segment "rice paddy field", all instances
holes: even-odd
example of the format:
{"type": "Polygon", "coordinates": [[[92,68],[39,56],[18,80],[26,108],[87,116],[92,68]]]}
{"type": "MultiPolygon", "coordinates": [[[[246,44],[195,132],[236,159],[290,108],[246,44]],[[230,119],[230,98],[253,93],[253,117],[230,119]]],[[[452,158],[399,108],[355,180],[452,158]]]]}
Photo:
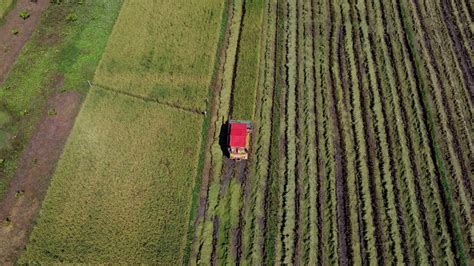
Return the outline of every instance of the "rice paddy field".
{"type": "MultiPolygon", "coordinates": [[[[124,0],[88,88],[81,90],[87,95],[57,166],[25,249],[19,257],[18,263],[103,263],[213,265],[471,265],[474,261],[473,184],[473,99],[474,95],[473,2],[460,0],[176,0],[124,0]],[[245,119],[253,122],[249,161],[232,161],[225,154],[227,134],[226,123],[229,119],[245,119]]],[[[0,127],[12,123],[10,115],[0,113],[0,127]]],[[[14,111],[14,120],[22,120],[14,111]]]]}
{"type": "Polygon", "coordinates": [[[89,93],[55,172],[38,220],[26,250],[20,262],[114,262],[171,263],[179,260],[183,255],[193,187],[200,144],[200,138],[190,139],[186,136],[200,133],[202,122],[201,118],[183,111],[115,93],[93,88],[89,93]]]}

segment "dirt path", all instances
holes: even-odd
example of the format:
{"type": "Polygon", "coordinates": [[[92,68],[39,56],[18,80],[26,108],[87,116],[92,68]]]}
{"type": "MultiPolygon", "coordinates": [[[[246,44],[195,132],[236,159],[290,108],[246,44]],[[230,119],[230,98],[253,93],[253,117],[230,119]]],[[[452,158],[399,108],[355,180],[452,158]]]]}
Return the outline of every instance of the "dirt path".
{"type": "Polygon", "coordinates": [[[5,18],[5,24],[0,27],[0,85],[5,79],[7,74],[16,60],[21,50],[25,44],[30,38],[36,27],[44,10],[49,6],[50,2],[49,0],[38,0],[36,4],[28,0],[18,0],[15,6],[5,18]],[[24,21],[21,17],[20,19],[19,13],[25,10],[29,11],[30,17],[24,21]],[[12,33],[13,28],[19,32],[16,35],[12,33]]]}
{"type": "Polygon", "coordinates": [[[22,155],[19,167],[11,183],[5,198],[0,204],[0,264],[12,264],[25,246],[34,221],[37,215],[50,182],[51,177],[73,125],[83,99],[79,93],[71,92],[63,94],[55,93],[49,99],[47,108],[44,112],[44,118],[39,124],[26,149],[22,155]],[[57,114],[51,115],[52,109],[57,114]]]}

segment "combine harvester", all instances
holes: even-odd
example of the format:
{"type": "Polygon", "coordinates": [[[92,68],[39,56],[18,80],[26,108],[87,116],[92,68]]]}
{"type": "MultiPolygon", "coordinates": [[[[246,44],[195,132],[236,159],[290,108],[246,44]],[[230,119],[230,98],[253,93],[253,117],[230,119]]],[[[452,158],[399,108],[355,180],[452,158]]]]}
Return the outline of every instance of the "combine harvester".
{"type": "Polygon", "coordinates": [[[247,160],[249,155],[250,141],[250,136],[252,132],[253,126],[251,121],[245,120],[229,120],[228,125],[228,146],[229,158],[232,160],[236,160],[238,161],[243,160],[247,160]]]}

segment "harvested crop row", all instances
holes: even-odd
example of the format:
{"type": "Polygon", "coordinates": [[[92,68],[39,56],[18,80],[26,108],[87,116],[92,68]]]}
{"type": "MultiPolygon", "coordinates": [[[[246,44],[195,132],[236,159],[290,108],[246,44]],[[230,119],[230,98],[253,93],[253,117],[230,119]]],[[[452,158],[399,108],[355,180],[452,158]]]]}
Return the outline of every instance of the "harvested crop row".
{"type": "MultiPolygon", "coordinates": [[[[420,207],[417,203],[417,192],[412,163],[408,155],[410,154],[408,141],[401,125],[397,125],[395,129],[393,123],[388,123],[391,140],[397,140],[401,149],[394,155],[402,157],[396,161],[399,177],[397,177],[398,187],[403,200],[408,200],[410,205],[402,209],[405,211],[405,220],[409,230],[408,239],[413,248],[411,250],[418,254],[412,256],[420,262],[424,262],[428,261],[426,249],[426,241],[424,237],[423,225],[420,216],[421,214],[420,207]]],[[[367,31],[369,22],[365,4],[364,2],[359,10],[362,17],[365,18],[365,26],[362,27],[363,39],[363,45],[366,49],[366,56],[369,68],[369,77],[375,98],[375,107],[381,115],[378,116],[379,122],[378,128],[381,129],[386,124],[382,121],[387,119],[387,114],[384,108],[381,99],[383,88],[381,88],[380,79],[377,74],[377,70],[375,60],[376,55],[375,50],[372,46],[377,44],[372,44],[372,34],[367,31]]]]}
{"type": "MultiPolygon", "coordinates": [[[[466,215],[470,207],[469,202],[463,200],[471,198],[470,171],[470,162],[469,155],[464,152],[469,150],[466,143],[460,144],[463,138],[460,135],[459,121],[457,121],[452,117],[456,114],[452,106],[453,99],[447,99],[449,91],[457,89],[449,86],[448,82],[449,78],[443,80],[441,73],[446,71],[443,64],[439,64],[436,62],[443,62],[442,55],[445,52],[433,48],[432,42],[431,38],[427,38],[426,33],[427,28],[423,19],[420,18],[420,9],[416,1],[414,4],[414,19],[418,21],[422,36],[421,40],[423,40],[422,45],[429,70],[432,84],[430,92],[434,106],[433,110],[438,114],[436,119],[440,129],[441,138],[439,142],[441,149],[445,150],[444,155],[447,169],[450,173],[449,176],[454,177],[457,183],[460,199],[463,204],[468,204],[461,207],[466,209],[461,210],[462,223],[461,221],[462,230],[467,233],[465,235],[464,245],[468,247],[474,236],[470,233],[472,226],[471,214],[466,215]]],[[[459,244],[455,242],[458,253],[462,253],[459,244]]]]}
{"type": "Polygon", "coordinates": [[[283,0],[276,0],[276,23],[274,75],[274,87],[272,113],[272,118],[270,158],[271,162],[269,173],[269,180],[267,193],[265,203],[266,215],[265,230],[264,234],[265,240],[263,262],[269,265],[275,264],[279,261],[280,251],[280,235],[281,199],[280,194],[282,190],[282,172],[280,171],[284,162],[284,154],[285,148],[284,143],[285,137],[284,137],[286,85],[286,71],[285,67],[286,57],[286,36],[285,29],[286,5],[283,0]]]}
{"type": "Polygon", "coordinates": [[[301,38],[303,48],[301,57],[304,63],[303,73],[304,75],[304,87],[300,89],[304,91],[301,101],[304,102],[304,115],[300,115],[304,122],[302,127],[306,128],[306,142],[301,144],[306,147],[304,156],[304,160],[300,159],[305,165],[306,172],[307,177],[306,181],[302,207],[304,213],[302,227],[302,238],[303,245],[301,253],[300,264],[316,265],[317,248],[319,244],[318,239],[319,229],[317,225],[318,217],[317,207],[318,197],[317,185],[318,181],[317,175],[319,167],[317,163],[317,141],[316,124],[315,101],[315,77],[314,38],[313,34],[314,30],[314,10],[312,1],[304,1],[303,6],[303,29],[299,32],[305,37],[301,38]]]}
{"type": "Polygon", "coordinates": [[[297,176],[296,171],[296,120],[297,116],[296,103],[297,77],[297,5],[296,0],[289,0],[287,3],[287,15],[288,20],[286,25],[287,43],[288,50],[287,53],[287,76],[288,88],[286,100],[286,119],[285,124],[286,146],[284,174],[285,180],[283,185],[282,198],[282,211],[281,230],[282,238],[281,263],[288,264],[294,263],[295,248],[296,210],[296,180],[297,176]]]}
{"type": "Polygon", "coordinates": [[[318,146],[321,152],[319,159],[322,166],[319,176],[320,183],[319,190],[320,217],[319,226],[321,229],[321,237],[319,241],[320,245],[318,253],[318,261],[323,264],[335,264],[339,261],[337,231],[337,208],[335,183],[336,173],[336,168],[334,146],[332,139],[333,125],[331,121],[331,111],[329,107],[331,102],[330,93],[332,82],[329,66],[331,62],[332,44],[333,20],[331,4],[325,1],[318,6],[318,16],[320,18],[318,30],[320,34],[319,39],[318,47],[315,51],[316,55],[316,97],[317,101],[316,106],[318,135],[320,136],[318,146]]]}

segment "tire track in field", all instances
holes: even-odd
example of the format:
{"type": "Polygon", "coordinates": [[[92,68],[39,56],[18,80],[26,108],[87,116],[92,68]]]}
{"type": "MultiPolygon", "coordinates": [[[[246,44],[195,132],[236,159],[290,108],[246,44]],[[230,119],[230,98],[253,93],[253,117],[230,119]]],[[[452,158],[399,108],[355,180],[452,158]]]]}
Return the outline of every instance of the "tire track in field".
{"type": "MultiPolygon", "coordinates": [[[[217,264],[228,263],[229,256],[233,255],[235,238],[232,236],[237,236],[240,238],[240,233],[233,234],[232,229],[230,224],[224,224],[220,223],[214,223],[214,239],[212,246],[211,261],[217,264]],[[219,255],[225,256],[223,258],[219,258],[218,253],[219,248],[224,248],[224,253],[219,255]],[[220,232],[220,230],[224,230],[225,236],[218,236],[215,232],[220,232]],[[219,243],[220,238],[226,240],[225,243],[219,243]],[[219,259],[225,259],[225,261],[219,261],[219,259]],[[224,244],[227,247],[223,247],[224,244]]],[[[221,173],[219,177],[219,182],[220,190],[216,205],[220,207],[222,204],[226,204],[229,202],[224,202],[225,197],[230,197],[227,192],[231,180],[236,170],[236,165],[234,161],[226,157],[222,158],[223,162],[221,173]]],[[[230,97],[227,117],[231,118],[232,117],[234,97],[234,92],[236,77],[236,73],[239,59],[241,38],[243,27],[243,22],[245,14],[245,1],[242,1],[242,11],[240,15],[238,29],[237,35],[235,56],[235,60],[232,66],[232,77],[230,87],[230,97]]],[[[235,1],[231,1],[232,10],[234,10],[235,1]]],[[[231,17],[229,27],[232,27],[233,19],[231,17]]],[[[222,134],[227,132],[221,132],[220,138],[223,138],[222,134]]],[[[231,215],[233,214],[225,213],[225,215],[231,215]]],[[[225,206],[226,208],[230,208],[230,206],[225,206]]],[[[232,17],[236,16],[233,13],[232,17]]],[[[227,58],[230,55],[226,55],[227,58]]],[[[223,143],[219,144],[223,146],[223,143]]],[[[236,259],[236,256],[232,258],[236,259]]]]}
{"type": "Polygon", "coordinates": [[[347,75],[348,71],[347,66],[347,55],[345,49],[344,40],[346,36],[343,18],[342,11],[339,6],[341,13],[337,14],[342,18],[341,25],[338,29],[336,46],[337,48],[337,60],[338,78],[340,82],[340,86],[342,91],[340,97],[336,97],[336,102],[342,102],[342,106],[336,110],[338,121],[339,138],[342,163],[342,168],[341,172],[343,179],[342,186],[343,184],[344,204],[344,215],[343,217],[346,228],[346,232],[343,232],[345,238],[340,238],[341,243],[345,243],[347,247],[345,252],[342,247],[341,250],[342,256],[348,257],[346,262],[341,258],[341,264],[347,263],[349,265],[353,264],[353,252],[351,246],[351,237],[352,229],[350,221],[350,204],[348,184],[349,173],[350,169],[349,164],[352,160],[354,174],[359,171],[359,165],[357,165],[358,157],[359,154],[353,145],[355,142],[355,135],[353,129],[349,124],[355,125],[354,124],[352,113],[353,108],[350,101],[352,99],[353,91],[350,87],[350,82],[347,75]],[[349,158],[347,154],[355,152],[354,158],[349,158]],[[349,131],[350,140],[345,135],[344,131],[349,131]],[[348,115],[350,119],[348,121],[344,117],[348,115]],[[348,148],[352,146],[354,149],[348,148]]]}
{"type": "MultiPolygon", "coordinates": [[[[337,219],[338,233],[338,237],[339,263],[342,265],[349,265],[348,245],[347,232],[347,208],[345,182],[345,164],[343,156],[343,151],[344,149],[341,138],[341,123],[339,119],[341,111],[337,109],[336,82],[333,71],[330,71],[330,116],[331,116],[334,129],[333,136],[333,141],[335,150],[336,176],[337,219]]],[[[341,26],[336,29],[336,26],[333,22],[333,11],[332,3],[329,3],[329,13],[331,24],[330,36],[337,36],[335,48],[333,42],[330,43],[329,67],[330,66],[340,65],[340,57],[342,30],[341,26]],[[333,51],[335,49],[337,58],[334,58],[333,51]]]]}
{"type": "MultiPolygon", "coordinates": [[[[244,225],[244,208],[246,207],[242,206],[239,211],[239,220],[237,228],[231,232],[233,241],[231,251],[237,265],[240,265],[241,261],[242,251],[242,233],[244,225]]],[[[235,172],[236,171],[235,177],[238,180],[242,187],[241,196],[240,198],[241,202],[248,202],[247,200],[250,193],[247,189],[250,188],[250,184],[248,172],[248,165],[247,161],[235,162],[236,166],[235,172]]]]}
{"type": "Polygon", "coordinates": [[[219,221],[217,216],[208,217],[209,205],[209,190],[213,177],[213,171],[217,171],[213,167],[215,158],[213,158],[212,149],[220,140],[215,138],[217,131],[222,129],[218,128],[220,99],[224,85],[225,65],[226,60],[229,55],[228,52],[232,21],[233,17],[233,0],[226,0],[227,20],[225,23],[225,27],[223,39],[217,55],[218,64],[211,82],[212,95],[209,127],[207,137],[206,156],[205,154],[203,171],[201,179],[202,184],[199,199],[199,207],[194,226],[194,234],[191,249],[191,258],[197,261],[189,261],[193,264],[199,262],[202,258],[201,252],[206,244],[204,240],[206,236],[201,234],[204,229],[198,230],[200,225],[210,221],[212,226],[211,241],[211,249],[210,260],[204,263],[217,264],[215,255],[216,251],[215,247],[217,243],[218,235],[219,221]]]}
{"type": "Polygon", "coordinates": [[[115,94],[119,94],[133,98],[142,101],[154,103],[172,108],[176,109],[196,115],[203,115],[203,111],[197,109],[184,107],[173,103],[161,101],[157,99],[146,97],[145,97],[124,91],[119,90],[103,85],[95,83],[95,84],[91,85],[93,86],[103,90],[111,92],[115,94]]]}

